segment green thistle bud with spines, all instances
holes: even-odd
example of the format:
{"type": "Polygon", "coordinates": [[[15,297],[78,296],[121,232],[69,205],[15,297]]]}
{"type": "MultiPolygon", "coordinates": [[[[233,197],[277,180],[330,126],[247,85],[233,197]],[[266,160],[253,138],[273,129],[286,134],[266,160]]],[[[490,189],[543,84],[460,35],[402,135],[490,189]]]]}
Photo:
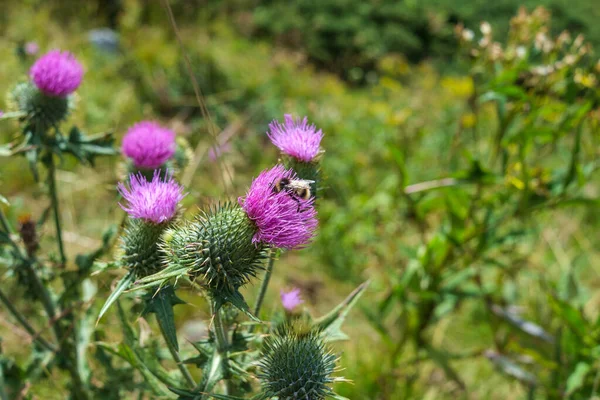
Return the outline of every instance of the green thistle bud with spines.
{"type": "Polygon", "coordinates": [[[343,379],[332,376],[336,371],[336,363],[339,358],[327,348],[320,332],[299,321],[289,325],[285,325],[265,340],[262,356],[259,365],[261,371],[258,376],[262,384],[262,399],[270,399],[276,397],[281,400],[320,400],[334,394],[330,384],[343,379]]]}
{"type": "Polygon", "coordinates": [[[29,82],[18,84],[9,95],[9,103],[12,107],[25,114],[23,118],[34,132],[45,132],[50,128],[56,126],[62,121],[66,119],[74,107],[74,99],[73,95],[62,97],[56,97],[48,96],[41,92],[36,86],[29,82]]]}
{"type": "Polygon", "coordinates": [[[174,268],[184,271],[208,289],[213,295],[224,294],[229,295],[234,293],[253,278],[262,267],[262,263],[266,257],[266,246],[261,243],[253,243],[253,238],[256,232],[256,228],[245,212],[237,205],[229,203],[221,206],[217,206],[206,212],[201,213],[194,221],[166,231],[162,238],[161,248],[168,268],[174,268]]]}
{"type": "Polygon", "coordinates": [[[157,224],[152,224],[140,219],[130,219],[128,224],[122,237],[122,247],[123,253],[121,257],[121,263],[127,268],[133,271],[136,277],[141,278],[156,273],[162,269],[162,264],[161,255],[158,245],[161,236],[164,231],[168,227],[169,223],[157,224]]]}

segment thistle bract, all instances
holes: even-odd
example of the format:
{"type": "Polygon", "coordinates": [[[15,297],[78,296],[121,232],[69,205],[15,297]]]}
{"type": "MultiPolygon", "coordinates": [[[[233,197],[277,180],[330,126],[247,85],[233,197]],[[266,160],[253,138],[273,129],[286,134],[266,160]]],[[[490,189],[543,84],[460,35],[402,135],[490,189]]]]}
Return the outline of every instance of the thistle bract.
{"type": "Polygon", "coordinates": [[[136,168],[153,169],[161,167],[164,164],[175,154],[176,148],[175,133],[172,131],[161,126],[157,123],[152,121],[142,121],[132,126],[127,132],[123,139],[122,148],[123,153],[126,157],[130,158],[136,168]]]}
{"type": "Polygon", "coordinates": [[[36,132],[44,132],[51,127],[55,126],[60,122],[66,119],[74,105],[72,96],[62,97],[54,97],[46,95],[31,83],[19,83],[10,94],[9,101],[13,107],[25,114],[24,120],[30,125],[30,129],[36,132]]]}
{"type": "Polygon", "coordinates": [[[122,247],[123,253],[121,257],[121,264],[128,269],[134,272],[135,276],[139,278],[147,276],[162,270],[161,256],[158,245],[161,235],[166,228],[167,224],[154,224],[138,219],[130,219],[122,237],[122,247]]]}
{"type": "Polygon", "coordinates": [[[72,93],[78,88],[82,81],[83,75],[83,67],[70,52],[62,52],[58,50],[52,50],[41,57],[32,65],[29,74],[32,81],[39,90],[48,96],[57,97],[64,97],[72,93]]]}
{"type": "Polygon", "coordinates": [[[281,124],[277,121],[273,121],[269,126],[269,130],[267,133],[273,144],[279,148],[282,152],[303,162],[309,162],[313,161],[320,151],[320,143],[323,137],[322,131],[317,129],[315,125],[309,124],[306,116],[301,120],[294,120],[290,114],[284,115],[285,123],[281,124]]]}
{"type": "Polygon", "coordinates": [[[306,200],[300,198],[287,190],[275,191],[275,183],[283,178],[290,180],[299,179],[293,170],[287,170],[280,164],[268,170],[263,171],[252,183],[246,197],[238,200],[250,219],[256,224],[257,230],[253,238],[254,242],[267,243],[276,247],[289,249],[302,247],[308,244],[313,237],[318,224],[316,217],[316,211],[313,205],[313,198],[306,200]]]}
{"type": "Polygon", "coordinates": [[[266,339],[259,366],[261,371],[258,375],[262,385],[262,399],[270,399],[276,397],[282,400],[320,400],[332,394],[331,384],[340,379],[332,376],[336,369],[337,358],[326,346],[319,332],[298,324],[283,327],[277,332],[266,339]]]}
{"type": "Polygon", "coordinates": [[[252,241],[256,228],[241,208],[233,204],[226,204],[212,209],[199,215],[195,220],[183,226],[171,229],[163,236],[162,249],[168,266],[166,270],[185,271],[194,279],[204,286],[216,297],[226,298],[237,292],[238,288],[249,282],[262,267],[262,263],[265,257],[265,244],[256,244],[252,241]]]}

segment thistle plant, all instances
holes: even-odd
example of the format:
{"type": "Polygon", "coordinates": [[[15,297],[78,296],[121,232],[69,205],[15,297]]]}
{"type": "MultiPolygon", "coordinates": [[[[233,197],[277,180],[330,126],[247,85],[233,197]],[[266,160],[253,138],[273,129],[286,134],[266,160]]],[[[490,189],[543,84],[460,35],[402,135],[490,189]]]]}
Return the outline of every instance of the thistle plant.
{"type": "MultiPolygon", "coordinates": [[[[126,315],[118,299],[130,293],[143,303],[142,317],[154,313],[164,341],[180,371],[180,381],[166,386],[183,398],[198,399],[211,397],[234,399],[241,395],[248,395],[264,383],[255,398],[272,398],[273,392],[257,369],[266,369],[273,357],[271,350],[288,351],[294,342],[301,348],[314,349],[305,362],[323,363],[319,383],[314,384],[315,375],[300,389],[305,398],[336,396],[331,388],[336,359],[326,348],[325,341],[344,338],[338,328],[348,311],[364,290],[364,285],[328,315],[319,320],[303,314],[302,329],[282,329],[275,317],[271,326],[261,319],[261,309],[278,253],[308,247],[318,227],[314,197],[301,197],[289,188],[277,189],[277,182],[300,180],[295,171],[282,165],[276,165],[260,173],[251,183],[248,191],[235,202],[217,202],[189,218],[179,218],[178,204],[183,197],[183,188],[176,183],[171,175],[165,177],[156,169],[151,181],[141,174],[131,175],[129,185],[119,183],[118,188],[123,200],[120,204],[129,216],[126,227],[121,234],[121,254],[112,265],[128,270],[106,301],[100,312],[101,318],[115,303],[123,326],[128,327],[126,315]],[[200,354],[185,361],[179,345],[174,317],[174,306],[184,303],[175,295],[181,286],[191,287],[206,297],[210,306],[212,328],[209,337],[194,344],[200,354]],[[240,290],[259,277],[266,268],[255,305],[252,311],[240,290]],[[275,334],[269,351],[245,352],[238,349],[262,348],[264,335],[275,334]],[[198,382],[185,364],[196,364],[203,372],[198,382]],[[244,314],[252,323],[242,328],[239,320],[244,314]]],[[[286,365],[290,376],[301,375],[306,365],[290,358],[286,365]]],[[[145,163],[148,168],[163,166],[172,153],[160,154],[156,162],[145,163]]],[[[290,311],[301,303],[296,297],[283,304],[290,311]]],[[[147,355],[147,350],[131,341],[132,351],[147,355]]],[[[279,383],[280,396],[286,393],[287,383],[279,383]]],[[[296,392],[291,381],[288,393],[296,392]]],[[[131,143],[124,140],[124,150],[131,143]]],[[[302,145],[302,140],[296,139],[296,145],[302,145]]],[[[133,158],[134,151],[125,155],[133,158]]],[[[141,141],[138,146],[142,146],[148,141],[141,141]]]]}
{"type": "MultiPolygon", "coordinates": [[[[93,165],[96,157],[117,154],[112,146],[113,139],[110,133],[89,136],[76,127],[69,128],[68,134],[64,134],[63,127],[74,107],[74,93],[83,81],[83,67],[71,53],[53,50],[39,58],[31,67],[28,81],[18,83],[9,95],[11,109],[2,115],[1,120],[18,119],[21,129],[17,144],[10,144],[4,147],[3,156],[25,156],[36,182],[40,176],[40,166],[44,167],[46,173],[45,184],[50,204],[48,209],[54,223],[54,241],[59,254],[45,253],[48,249],[40,247],[38,230],[40,226],[29,217],[21,218],[17,237],[15,227],[0,208],[0,229],[2,262],[8,274],[14,276],[16,285],[26,291],[28,297],[37,305],[41,305],[45,313],[46,323],[44,327],[36,329],[31,321],[18,310],[10,296],[0,290],[0,300],[13,317],[35,339],[30,358],[21,368],[30,372],[21,376],[25,379],[37,379],[49,370],[60,369],[65,371],[70,379],[71,399],[89,399],[93,397],[86,348],[90,340],[90,322],[91,310],[88,303],[96,289],[90,278],[94,261],[108,250],[107,244],[112,233],[107,232],[101,247],[91,253],[78,255],[71,266],[63,239],[58,188],[56,180],[57,158],[69,154],[83,164],[93,165]],[[55,289],[57,285],[65,289],[59,296],[55,289]],[[47,338],[44,332],[44,328],[52,332],[52,338],[47,338]]],[[[27,383],[23,380],[15,382],[18,392],[27,383]]]]}

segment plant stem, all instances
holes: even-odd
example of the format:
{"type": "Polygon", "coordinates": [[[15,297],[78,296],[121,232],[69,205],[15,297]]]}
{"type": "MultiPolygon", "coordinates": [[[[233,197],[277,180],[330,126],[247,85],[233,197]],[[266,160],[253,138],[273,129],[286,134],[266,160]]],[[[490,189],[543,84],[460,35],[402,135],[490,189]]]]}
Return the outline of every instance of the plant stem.
{"type": "Polygon", "coordinates": [[[254,315],[259,319],[259,313],[269,284],[273,269],[274,262],[276,257],[276,250],[270,249],[269,254],[269,259],[265,275],[261,285],[260,290],[257,301],[254,311],[254,315]]]}
{"type": "Polygon", "coordinates": [[[55,226],[57,238],[57,242],[59,250],[61,261],[61,266],[64,267],[66,263],[66,258],[62,236],[62,231],[60,219],[59,203],[58,200],[56,184],[56,172],[53,155],[51,153],[48,158],[48,181],[49,189],[51,197],[51,202],[53,210],[55,226]]]}
{"type": "Polygon", "coordinates": [[[34,341],[38,342],[41,346],[52,352],[56,352],[57,351],[56,347],[47,341],[38,333],[35,330],[29,323],[26,319],[13,305],[0,288],[0,301],[5,305],[8,310],[23,327],[32,337],[34,341]]]}
{"type": "Polygon", "coordinates": [[[188,385],[192,388],[196,387],[196,383],[193,378],[191,374],[181,359],[178,351],[172,344],[168,339],[167,334],[164,329],[163,324],[159,323],[160,330],[172,356],[188,385]]]}
{"type": "Polygon", "coordinates": [[[214,322],[213,320],[215,331],[215,335],[219,352],[224,353],[228,350],[228,340],[227,335],[225,331],[224,324],[221,317],[221,310],[214,313],[214,322]]]}
{"type": "Polygon", "coordinates": [[[229,343],[227,335],[223,321],[221,317],[222,310],[219,310],[214,313],[214,322],[215,335],[217,343],[217,352],[221,355],[222,359],[222,366],[224,370],[225,385],[224,388],[226,395],[230,393],[232,388],[232,383],[229,378],[230,371],[229,366],[229,360],[228,355],[229,343]]]}
{"type": "Polygon", "coordinates": [[[87,391],[77,368],[77,354],[76,350],[69,342],[60,320],[56,311],[56,304],[51,297],[49,292],[40,279],[33,267],[33,260],[27,260],[24,265],[35,288],[37,298],[41,301],[49,320],[49,322],[53,329],[55,337],[59,344],[60,352],[66,360],[67,364],[66,369],[71,376],[73,384],[72,390],[73,398],[79,400],[85,400],[89,398],[87,391]]]}
{"type": "Polygon", "coordinates": [[[13,232],[13,231],[4,213],[0,207],[0,223],[7,234],[9,242],[16,252],[18,258],[25,260],[24,256],[22,255],[21,250],[18,245],[14,242],[10,236],[13,232]]]}

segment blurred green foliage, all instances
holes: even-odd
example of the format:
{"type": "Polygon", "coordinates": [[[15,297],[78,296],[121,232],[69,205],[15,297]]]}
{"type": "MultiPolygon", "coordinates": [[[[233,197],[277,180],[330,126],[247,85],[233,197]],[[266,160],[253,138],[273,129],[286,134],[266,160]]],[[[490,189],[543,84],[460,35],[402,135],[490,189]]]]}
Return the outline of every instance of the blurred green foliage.
{"type": "Polygon", "coordinates": [[[595,21],[600,17],[598,9],[591,1],[572,2],[560,0],[529,1],[503,0],[494,2],[445,0],[439,1],[385,0],[371,1],[349,0],[330,0],[326,1],[304,0],[291,2],[280,0],[257,2],[251,10],[256,28],[255,35],[266,37],[272,37],[279,43],[302,50],[318,65],[339,74],[351,82],[371,82],[376,78],[375,67],[380,57],[394,53],[401,53],[413,63],[429,58],[441,64],[449,60],[458,47],[451,30],[457,22],[474,28],[483,20],[489,21],[493,27],[500,28],[500,38],[506,35],[508,22],[519,6],[531,7],[543,5],[550,9],[554,16],[552,28],[555,33],[567,29],[583,33],[596,45],[600,45],[600,31],[595,21]]]}

